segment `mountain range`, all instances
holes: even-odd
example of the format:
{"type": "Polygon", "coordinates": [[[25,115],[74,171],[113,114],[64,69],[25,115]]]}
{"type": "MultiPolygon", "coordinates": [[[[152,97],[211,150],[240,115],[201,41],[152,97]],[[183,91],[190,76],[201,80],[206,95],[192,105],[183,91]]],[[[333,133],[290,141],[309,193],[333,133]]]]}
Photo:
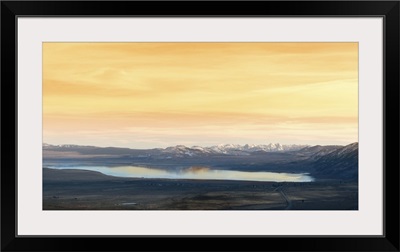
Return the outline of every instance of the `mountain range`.
{"type": "Polygon", "coordinates": [[[358,143],[354,143],[344,146],[336,145],[316,146],[304,145],[284,145],[278,144],[252,145],[245,145],[225,144],[208,147],[178,145],[165,148],[145,149],[137,149],[72,145],[59,145],[43,144],[43,164],[74,163],[105,165],[142,165],[165,169],[175,169],[181,167],[189,167],[193,165],[200,165],[222,169],[254,171],[295,172],[306,172],[318,178],[325,179],[347,179],[354,180],[358,178],[358,143]]]}
{"type": "Polygon", "coordinates": [[[54,145],[43,143],[43,150],[66,150],[83,151],[91,149],[98,149],[99,152],[107,152],[114,153],[114,151],[118,151],[121,153],[125,153],[130,152],[129,149],[133,152],[138,151],[144,151],[150,153],[168,153],[177,156],[191,156],[200,155],[215,154],[238,155],[249,155],[249,153],[262,151],[263,152],[276,152],[293,151],[303,149],[309,145],[284,145],[277,143],[276,144],[272,143],[265,145],[245,144],[247,145],[227,144],[222,144],[209,147],[205,147],[195,146],[189,147],[182,145],[178,145],[165,148],[157,148],[144,150],[140,149],[135,149],[112,147],[107,147],[85,146],[67,144],[63,145],[54,145]]]}

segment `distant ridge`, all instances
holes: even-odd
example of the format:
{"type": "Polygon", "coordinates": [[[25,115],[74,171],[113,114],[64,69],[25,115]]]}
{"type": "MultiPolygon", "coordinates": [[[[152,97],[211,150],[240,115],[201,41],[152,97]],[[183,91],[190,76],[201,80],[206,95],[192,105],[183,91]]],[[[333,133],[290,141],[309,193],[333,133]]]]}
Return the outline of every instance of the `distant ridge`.
{"type": "Polygon", "coordinates": [[[209,147],[204,147],[196,146],[188,147],[183,145],[179,145],[162,148],[157,148],[145,150],[141,149],[136,149],[113,147],[107,147],[85,146],[71,144],[55,145],[44,143],[43,148],[44,151],[54,151],[58,152],[62,151],[67,152],[76,152],[85,155],[132,155],[155,156],[170,158],[204,156],[213,155],[223,155],[246,156],[254,153],[273,152],[297,151],[309,146],[307,145],[284,145],[277,143],[273,143],[262,145],[248,144],[244,145],[230,144],[222,144],[209,147]]]}
{"type": "MultiPolygon", "coordinates": [[[[182,145],[171,146],[164,148],[152,148],[155,149],[163,150],[182,149],[188,149],[207,150],[217,152],[223,152],[229,150],[235,150],[258,151],[281,151],[298,150],[309,146],[311,145],[288,144],[272,143],[267,144],[259,144],[261,145],[253,144],[247,144],[243,145],[235,144],[221,144],[208,147],[195,146],[189,147],[182,145]]],[[[111,148],[126,149],[130,149],[135,150],[134,148],[114,147],[100,147],[88,145],[65,144],[59,145],[54,145],[46,143],[43,143],[43,147],[52,148],[58,147],[61,148],[85,147],[102,148],[111,148]]]]}
{"type": "Polygon", "coordinates": [[[358,143],[353,143],[343,147],[337,148],[337,149],[319,157],[314,163],[315,171],[312,173],[316,176],[320,178],[328,178],[335,177],[335,178],[355,180],[358,179],[358,143]]]}

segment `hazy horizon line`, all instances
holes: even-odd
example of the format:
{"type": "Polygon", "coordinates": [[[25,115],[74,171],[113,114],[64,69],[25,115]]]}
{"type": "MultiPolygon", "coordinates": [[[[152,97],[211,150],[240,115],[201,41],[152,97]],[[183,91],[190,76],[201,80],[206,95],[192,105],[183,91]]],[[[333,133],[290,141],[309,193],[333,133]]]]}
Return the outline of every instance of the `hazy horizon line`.
{"type": "Polygon", "coordinates": [[[42,146],[46,145],[55,146],[85,146],[89,147],[110,148],[117,148],[138,149],[142,150],[159,149],[165,149],[171,147],[183,146],[189,148],[197,147],[208,148],[216,146],[224,146],[228,145],[241,146],[252,145],[257,146],[264,145],[269,145],[273,144],[276,145],[278,144],[282,146],[346,146],[351,144],[358,143],[358,141],[354,142],[352,142],[345,144],[282,144],[278,142],[274,143],[270,142],[271,143],[261,144],[256,144],[252,143],[248,144],[223,143],[204,146],[206,145],[193,145],[189,146],[184,144],[178,144],[172,145],[165,147],[161,147],[143,148],[137,147],[115,146],[104,146],[85,144],[71,144],[73,143],[65,144],[53,144],[42,142],[42,146]]]}

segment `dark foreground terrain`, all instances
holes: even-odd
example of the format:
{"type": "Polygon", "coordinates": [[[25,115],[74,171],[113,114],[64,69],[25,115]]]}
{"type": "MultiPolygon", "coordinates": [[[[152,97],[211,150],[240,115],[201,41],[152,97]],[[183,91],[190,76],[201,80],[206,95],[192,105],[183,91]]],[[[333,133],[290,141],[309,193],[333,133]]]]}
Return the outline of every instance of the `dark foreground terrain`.
{"type": "Polygon", "coordinates": [[[337,180],[320,180],[316,182],[299,183],[289,182],[280,183],[270,182],[237,181],[221,180],[188,180],[123,178],[111,177],[95,172],[79,170],[58,170],[43,168],[43,210],[188,210],[358,210],[358,187],[357,182],[337,180]]]}

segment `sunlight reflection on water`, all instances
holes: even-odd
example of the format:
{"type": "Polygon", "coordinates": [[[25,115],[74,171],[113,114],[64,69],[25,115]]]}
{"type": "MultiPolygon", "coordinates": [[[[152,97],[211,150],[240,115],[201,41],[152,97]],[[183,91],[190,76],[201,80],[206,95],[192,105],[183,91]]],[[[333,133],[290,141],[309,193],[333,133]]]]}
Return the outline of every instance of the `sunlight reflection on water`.
{"type": "Polygon", "coordinates": [[[311,182],[315,180],[312,177],[304,173],[287,173],[265,172],[248,172],[242,171],[220,170],[212,169],[204,167],[190,167],[186,169],[178,170],[167,170],[151,168],[132,166],[107,167],[103,166],[51,166],[48,168],[59,169],[75,169],[92,171],[96,171],[110,176],[140,178],[153,178],[176,179],[224,180],[260,181],[281,182],[311,182]]]}

